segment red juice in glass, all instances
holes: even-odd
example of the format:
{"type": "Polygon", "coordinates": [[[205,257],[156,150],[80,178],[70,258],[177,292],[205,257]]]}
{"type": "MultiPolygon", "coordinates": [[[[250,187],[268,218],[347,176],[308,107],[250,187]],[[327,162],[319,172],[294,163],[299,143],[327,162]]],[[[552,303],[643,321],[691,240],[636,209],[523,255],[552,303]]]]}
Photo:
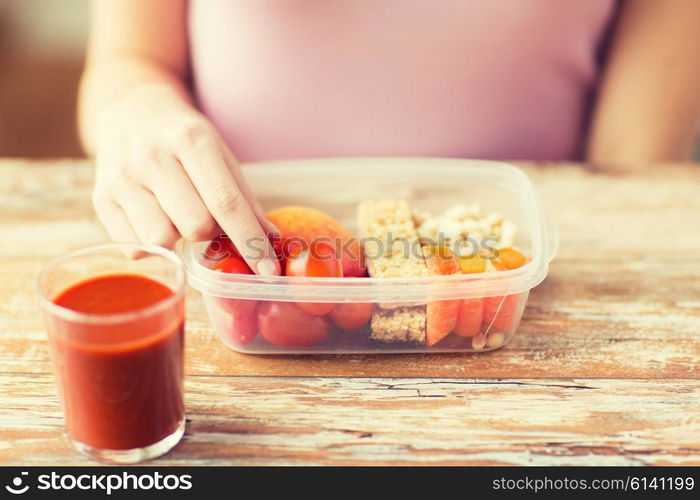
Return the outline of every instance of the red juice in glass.
{"type": "Polygon", "coordinates": [[[183,386],[184,344],[184,275],[181,262],[172,252],[154,247],[126,247],[122,245],[107,245],[77,252],[54,261],[40,276],[39,285],[57,379],[62,398],[68,435],[78,450],[96,459],[117,463],[132,463],[159,456],[171,449],[183,435],[185,426],[183,386]],[[125,254],[139,252],[139,259],[130,259],[125,254]]]}

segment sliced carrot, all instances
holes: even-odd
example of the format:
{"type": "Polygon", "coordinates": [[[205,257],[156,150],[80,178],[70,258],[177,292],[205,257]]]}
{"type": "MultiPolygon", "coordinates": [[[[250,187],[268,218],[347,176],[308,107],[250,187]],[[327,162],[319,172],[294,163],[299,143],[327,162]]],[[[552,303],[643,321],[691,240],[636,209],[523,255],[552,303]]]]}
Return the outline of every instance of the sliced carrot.
{"type": "MultiPolygon", "coordinates": [[[[461,300],[439,300],[428,302],[427,309],[426,346],[433,346],[455,329],[461,300]]],[[[431,276],[461,274],[461,269],[458,258],[449,247],[441,246],[429,246],[424,248],[425,261],[431,276]]]]}
{"type": "Polygon", "coordinates": [[[497,251],[498,260],[504,265],[507,270],[515,269],[520,267],[526,263],[526,258],[523,254],[516,250],[512,248],[504,248],[497,251]]]}
{"type": "Polygon", "coordinates": [[[518,309],[519,299],[522,294],[513,294],[513,295],[489,297],[484,298],[483,319],[483,325],[485,329],[502,331],[506,333],[513,333],[515,330],[520,317],[518,309]]]}
{"type": "Polygon", "coordinates": [[[433,346],[455,329],[456,323],[461,301],[459,300],[446,300],[442,301],[433,301],[428,303],[427,312],[426,345],[433,346]]]}
{"type": "Polygon", "coordinates": [[[423,248],[424,255],[426,264],[431,275],[447,275],[458,274],[462,272],[459,260],[453,251],[449,247],[445,246],[431,245],[423,248]]]}
{"type": "MultiPolygon", "coordinates": [[[[485,329],[502,331],[506,333],[514,333],[520,318],[518,307],[521,294],[489,297],[484,298],[483,325],[485,329]]],[[[490,263],[496,271],[501,271],[515,269],[525,264],[529,260],[523,254],[512,248],[503,248],[498,251],[497,258],[490,261],[490,263]]]]}
{"type": "Polygon", "coordinates": [[[454,330],[457,335],[464,337],[472,337],[478,335],[481,330],[483,314],[484,299],[480,298],[473,298],[469,299],[464,299],[461,301],[454,330]]]}
{"type": "MultiPolygon", "coordinates": [[[[473,337],[479,334],[481,330],[483,313],[483,298],[470,298],[461,300],[454,332],[458,335],[464,337],[473,337]]],[[[477,255],[459,256],[459,263],[463,274],[472,274],[485,272],[488,261],[483,254],[475,254],[477,255]]]]}

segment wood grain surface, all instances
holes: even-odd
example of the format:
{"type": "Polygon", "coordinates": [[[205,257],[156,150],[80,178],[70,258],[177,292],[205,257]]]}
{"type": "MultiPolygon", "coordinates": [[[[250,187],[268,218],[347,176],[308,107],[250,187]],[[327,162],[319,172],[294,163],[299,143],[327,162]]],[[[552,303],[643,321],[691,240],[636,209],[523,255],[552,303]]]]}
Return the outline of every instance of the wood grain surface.
{"type": "MultiPolygon", "coordinates": [[[[231,352],[218,342],[197,291],[188,292],[187,382],[188,430],[184,440],[172,453],[152,463],[357,464],[361,463],[598,464],[700,464],[700,166],[691,164],[607,168],[572,165],[521,165],[531,177],[558,224],[562,244],[546,281],[532,291],[519,332],[508,346],[491,354],[431,354],[303,356],[251,356],[231,352]]],[[[0,173],[0,464],[88,463],[74,452],[65,438],[43,328],[33,290],[36,274],[48,260],[70,249],[107,240],[90,209],[91,169],[87,162],[70,160],[43,162],[1,160],[0,173]]]]}

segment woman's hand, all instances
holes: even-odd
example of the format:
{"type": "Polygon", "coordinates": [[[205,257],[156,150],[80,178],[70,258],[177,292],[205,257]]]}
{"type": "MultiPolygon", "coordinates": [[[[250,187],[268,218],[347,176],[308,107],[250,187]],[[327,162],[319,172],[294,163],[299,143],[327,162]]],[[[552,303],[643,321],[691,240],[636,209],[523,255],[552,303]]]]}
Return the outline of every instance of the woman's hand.
{"type": "Polygon", "coordinates": [[[93,203],[98,217],[114,240],[122,242],[139,242],[172,248],[180,237],[193,241],[206,241],[223,232],[227,234],[253,270],[262,275],[278,275],[281,269],[268,238],[279,232],[267,219],[246,183],[236,160],[208,120],[166,85],[146,84],[136,87],[103,109],[96,123],[95,149],[96,157],[96,176],[93,195],[93,203]]]}

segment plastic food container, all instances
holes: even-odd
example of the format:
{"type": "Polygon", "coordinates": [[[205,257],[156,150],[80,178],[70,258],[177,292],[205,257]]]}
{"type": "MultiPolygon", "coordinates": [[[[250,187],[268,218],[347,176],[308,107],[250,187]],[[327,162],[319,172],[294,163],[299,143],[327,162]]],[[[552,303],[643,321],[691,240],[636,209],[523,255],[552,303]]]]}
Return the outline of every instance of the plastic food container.
{"type": "Polygon", "coordinates": [[[454,204],[480,204],[484,213],[499,212],[518,226],[514,245],[532,259],[520,268],[504,271],[415,278],[299,278],[228,274],[212,271],[200,263],[207,243],[185,244],[179,249],[186,263],[190,285],[201,292],[211,320],[221,341],[235,351],[257,354],[447,352],[483,352],[504,346],[516,333],[530,290],[543,281],[558,247],[558,233],[541,206],[531,181],[522,171],[512,166],[496,162],[452,159],[349,158],[271,162],[244,165],[244,174],[266,210],[288,205],[301,205],[319,209],[335,218],[352,231],[356,231],[355,216],[358,202],[365,199],[393,198],[407,200],[412,209],[441,213],[454,204]],[[411,317],[411,311],[425,310],[434,303],[451,304],[473,311],[477,331],[465,337],[451,333],[430,348],[424,343],[377,341],[372,334],[372,327],[380,328],[382,321],[393,321],[384,312],[402,309],[406,314],[393,319],[400,330],[402,321],[422,321],[411,317]],[[319,316],[312,319],[296,313],[300,302],[339,304],[366,313],[366,321],[349,332],[341,328],[329,318],[319,316]],[[273,321],[284,341],[271,343],[259,333],[263,321],[273,321]],[[249,301],[256,312],[242,316],[232,313],[231,301],[249,301]],[[294,337],[291,342],[284,340],[285,335],[294,337]]]}

